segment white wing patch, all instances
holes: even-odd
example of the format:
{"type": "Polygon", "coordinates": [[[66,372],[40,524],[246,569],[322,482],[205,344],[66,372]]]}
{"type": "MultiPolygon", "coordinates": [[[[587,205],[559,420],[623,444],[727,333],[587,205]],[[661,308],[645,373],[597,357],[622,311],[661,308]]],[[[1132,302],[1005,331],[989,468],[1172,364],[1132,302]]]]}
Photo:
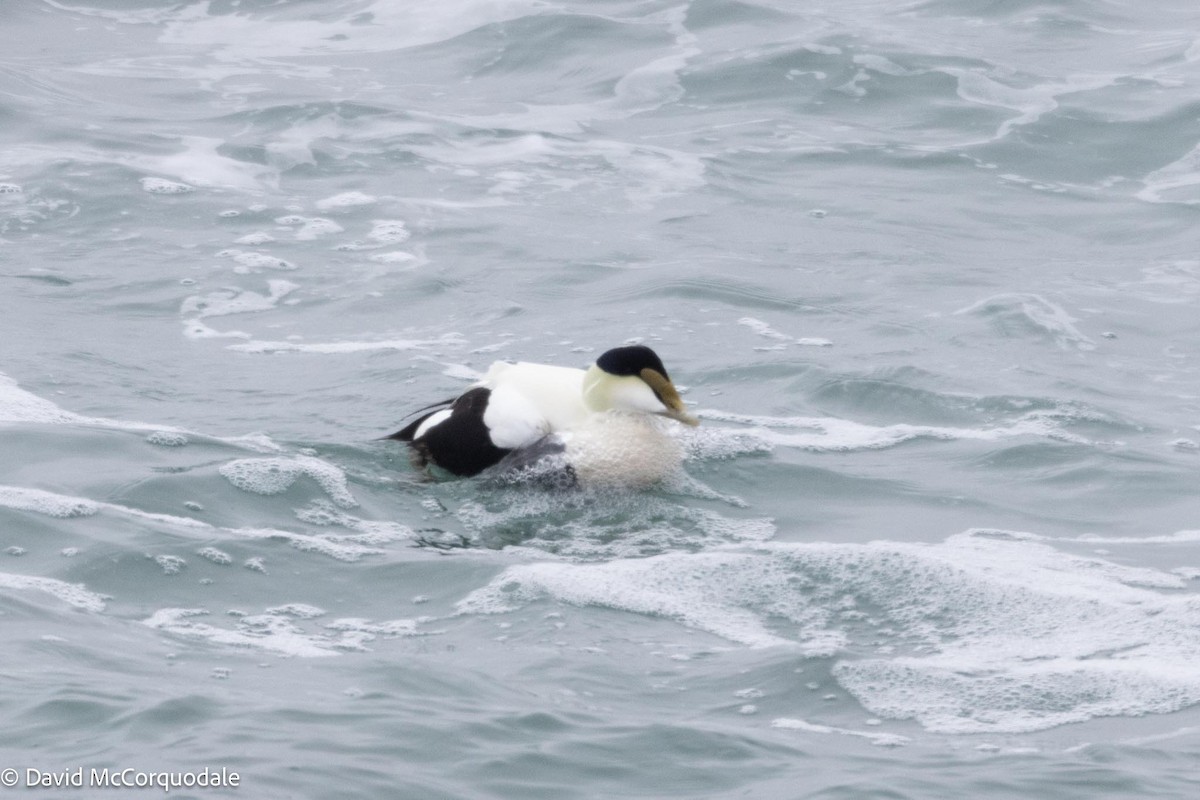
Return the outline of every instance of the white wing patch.
{"type": "Polygon", "coordinates": [[[489,435],[493,443],[499,448],[516,449],[531,443],[550,431],[550,424],[532,403],[518,389],[505,383],[492,388],[483,420],[489,431],[489,435]]]}
{"type": "Polygon", "coordinates": [[[432,414],[418,426],[413,436],[413,440],[418,440],[434,427],[450,417],[452,413],[451,409],[443,409],[432,414]]]}

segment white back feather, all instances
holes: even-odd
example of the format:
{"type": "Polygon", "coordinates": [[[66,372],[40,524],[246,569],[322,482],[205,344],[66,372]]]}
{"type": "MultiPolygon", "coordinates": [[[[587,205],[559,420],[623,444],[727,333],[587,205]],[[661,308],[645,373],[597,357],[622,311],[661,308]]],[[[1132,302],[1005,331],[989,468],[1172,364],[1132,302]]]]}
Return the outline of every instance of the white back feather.
{"type": "Polygon", "coordinates": [[[582,399],[583,370],[523,362],[514,363],[496,362],[490,367],[481,384],[492,389],[484,419],[493,441],[498,447],[515,448],[529,444],[548,433],[570,429],[581,424],[588,414],[582,399]]]}

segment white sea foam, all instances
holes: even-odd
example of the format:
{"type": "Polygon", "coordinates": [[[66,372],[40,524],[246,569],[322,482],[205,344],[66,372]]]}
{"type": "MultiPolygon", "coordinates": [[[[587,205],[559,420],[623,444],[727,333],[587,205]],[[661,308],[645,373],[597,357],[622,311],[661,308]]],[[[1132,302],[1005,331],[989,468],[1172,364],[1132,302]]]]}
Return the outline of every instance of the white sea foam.
{"type": "Polygon", "coordinates": [[[284,615],[266,614],[238,618],[235,629],[221,628],[195,619],[208,614],[206,609],[163,608],[157,611],[142,623],[148,626],[178,636],[203,639],[217,644],[266,650],[285,656],[316,657],[336,655],[332,642],[326,637],[315,637],[302,631],[291,619],[284,615]]]}
{"type": "MultiPolygon", "coordinates": [[[[350,529],[348,534],[319,536],[269,528],[223,528],[188,517],[150,512],[113,503],[106,503],[22,487],[0,486],[0,507],[40,514],[61,519],[108,514],[119,516],[141,524],[167,528],[176,533],[205,536],[223,535],[235,538],[285,541],[298,550],[321,554],[338,560],[352,562],[368,555],[378,555],[385,552],[379,545],[412,538],[412,530],[397,523],[359,519],[343,514],[327,524],[338,524],[350,529]]],[[[322,477],[335,498],[329,505],[356,504],[340,471],[315,459],[308,460],[317,464],[292,465],[282,470],[285,475],[295,471],[293,480],[303,473],[306,466],[322,477]]],[[[270,490],[279,486],[280,477],[267,465],[260,464],[234,468],[235,479],[259,489],[270,490]]],[[[219,564],[224,554],[215,548],[203,548],[199,554],[219,564]]],[[[170,560],[158,562],[169,572],[170,560]]],[[[315,521],[304,514],[298,514],[304,521],[315,521]]],[[[250,462],[273,461],[249,459],[250,462]]]]}
{"type": "Polygon", "coordinates": [[[820,734],[832,734],[863,738],[878,746],[889,747],[896,747],[904,745],[911,741],[909,737],[900,735],[873,731],[862,731],[811,723],[800,719],[790,718],[778,718],[771,721],[771,727],[820,734]]]}
{"type": "MultiPolygon", "coordinates": [[[[0,373],[0,424],[9,423],[58,424],[87,426],[154,433],[187,435],[188,432],[175,427],[86,416],[65,410],[50,401],[26,391],[7,375],[0,373]]],[[[229,443],[238,444],[240,440],[228,439],[229,443]]]]}
{"type": "Polygon", "coordinates": [[[235,486],[244,491],[262,495],[272,495],[286,492],[302,475],[312,478],[338,506],[345,508],[353,507],[358,504],[350,492],[345,473],[333,465],[319,459],[307,456],[283,457],[233,460],[220,466],[217,471],[235,486]]]}
{"type": "Polygon", "coordinates": [[[389,251],[391,252],[371,254],[368,258],[373,262],[385,264],[408,264],[412,266],[416,266],[418,261],[418,257],[410,253],[402,251],[389,251]]]}
{"type": "Polygon", "coordinates": [[[214,339],[240,339],[244,340],[252,338],[250,334],[239,330],[219,331],[201,322],[199,318],[183,319],[184,337],[195,340],[214,339]]]}
{"type": "MultiPolygon", "coordinates": [[[[675,551],[699,551],[720,543],[763,542],[777,533],[772,519],[759,517],[728,517],[708,509],[694,508],[661,498],[648,498],[644,494],[616,489],[569,493],[547,492],[521,492],[514,501],[497,508],[474,500],[462,503],[454,514],[467,530],[480,539],[506,538],[512,530],[528,550],[579,560],[633,558],[675,551]]],[[[669,485],[667,490],[682,495],[679,486],[669,485]]],[[[715,492],[705,499],[728,500],[715,492]]]]}
{"type": "Polygon", "coordinates": [[[1041,331],[1053,338],[1057,345],[1064,348],[1074,347],[1081,350],[1095,350],[1095,341],[1079,331],[1075,324],[1076,320],[1061,307],[1036,294],[1020,293],[1006,293],[989,297],[953,312],[956,316],[972,314],[992,318],[1000,329],[1006,333],[1025,327],[1041,331]]]}
{"type": "Polygon", "coordinates": [[[1094,534],[1087,534],[1071,538],[1060,538],[1056,541],[1072,541],[1101,544],[1187,544],[1200,542],[1200,530],[1181,530],[1172,534],[1141,536],[1105,536],[1094,534]]]}
{"type": "Polygon", "coordinates": [[[1000,125],[991,140],[1000,139],[1008,135],[1014,128],[1035,123],[1044,115],[1054,111],[1058,108],[1058,96],[1102,88],[1110,85],[1123,76],[1098,74],[1069,76],[1062,80],[1026,87],[1016,87],[1000,82],[982,71],[955,67],[939,67],[935,71],[954,77],[957,82],[957,93],[960,98],[971,103],[1009,109],[1019,113],[1015,116],[1006,120],[1000,125]]]}
{"type": "Polygon", "coordinates": [[[484,588],[472,592],[457,605],[460,613],[503,613],[545,597],[577,605],[593,605],[676,619],[686,624],[752,647],[799,645],[801,652],[811,656],[832,654],[845,644],[845,638],[823,628],[824,614],[805,611],[794,618],[805,628],[797,640],[773,633],[752,607],[755,598],[786,591],[787,573],[747,554],[706,552],[684,555],[675,554],[591,564],[546,562],[511,566],[484,588]],[[745,579],[750,571],[757,580],[753,584],[745,579]]]}
{"type": "Polygon", "coordinates": [[[197,554],[210,561],[216,564],[223,565],[227,565],[232,563],[232,557],[228,554],[212,546],[202,548],[196,552],[197,554]]]}
{"type": "Polygon", "coordinates": [[[1200,654],[1200,603],[1184,575],[1065,553],[1030,535],[972,530],[936,544],[877,542],[867,544],[777,543],[600,563],[549,562],[514,565],[458,603],[462,613],[506,613],[541,599],[619,609],[677,620],[687,625],[752,647],[791,646],[805,655],[840,655],[832,671],[839,683],[875,715],[918,721],[929,730],[952,733],[1032,731],[1096,717],[1170,712],[1200,702],[1200,676],[1193,667],[1200,654]]]}
{"type": "Polygon", "coordinates": [[[759,350],[766,350],[781,349],[788,344],[793,344],[803,346],[818,346],[822,347],[831,346],[832,342],[828,339],[811,337],[799,338],[784,334],[776,330],[764,321],[751,317],[743,317],[738,320],[739,325],[749,328],[762,337],[778,342],[778,344],[770,346],[755,348],[759,350]]]}
{"type": "Polygon", "coordinates": [[[1146,175],[1143,179],[1144,188],[1135,195],[1141,200],[1154,203],[1178,203],[1184,205],[1200,205],[1200,143],[1180,158],[1146,175]]]}
{"type": "Polygon", "coordinates": [[[448,334],[437,339],[428,340],[412,339],[394,339],[373,341],[322,342],[277,341],[261,341],[255,340],[228,346],[230,350],[252,353],[272,353],[291,352],[325,354],[344,354],[384,350],[407,351],[437,346],[460,345],[464,342],[458,334],[448,334]]]}
{"type": "Polygon", "coordinates": [[[1163,304],[1193,304],[1200,293],[1200,260],[1192,259],[1174,259],[1163,263],[1154,264],[1142,268],[1142,281],[1125,284],[1122,288],[1135,290],[1140,298],[1163,304]]]}
{"type": "Polygon", "coordinates": [[[267,294],[260,294],[252,291],[235,288],[222,289],[202,295],[188,296],[181,304],[180,313],[186,315],[193,315],[197,319],[211,317],[266,311],[276,308],[280,300],[298,288],[297,284],[284,280],[271,280],[267,282],[267,294]]]}
{"type": "MultiPolygon", "coordinates": [[[[492,196],[505,196],[518,191],[528,195],[536,192],[557,193],[579,189],[581,185],[594,184],[602,188],[618,186],[635,208],[650,208],[663,198],[673,196],[706,184],[706,167],[703,155],[672,148],[591,138],[584,144],[565,138],[548,136],[539,131],[514,138],[508,137],[490,143],[476,142],[469,146],[442,142],[413,146],[413,150],[426,159],[454,167],[489,168],[493,185],[489,191],[492,196]],[[565,180],[558,165],[565,162],[590,162],[601,159],[606,168],[565,180]]],[[[494,118],[486,118],[488,126],[498,124],[494,118]]]]}
{"type": "Polygon", "coordinates": [[[158,430],[150,432],[146,437],[146,441],[151,444],[164,447],[179,447],[186,446],[190,441],[186,435],[180,432],[158,430]]]}
{"type": "Polygon", "coordinates": [[[42,490],[10,486],[0,486],[0,506],[17,510],[31,512],[62,519],[90,516],[103,512],[115,514],[139,521],[168,525],[176,528],[207,529],[212,528],[206,523],[186,517],[148,512],[116,504],[93,501],[89,499],[54,493],[42,490]]]}
{"type": "Polygon", "coordinates": [[[104,424],[110,421],[81,416],[65,410],[50,401],[21,389],[17,382],[0,372],[0,422],[15,422],[70,424],[104,424]]]}
{"type": "Polygon", "coordinates": [[[1008,425],[991,428],[965,428],[901,423],[887,426],[874,426],[842,419],[823,417],[771,417],[730,413],[712,409],[699,409],[696,414],[702,418],[758,426],[749,430],[730,433],[693,435],[699,453],[736,446],[736,452],[754,452],[754,441],[760,443],[758,450],[767,450],[774,446],[792,447],[821,452],[846,452],[889,448],[916,439],[996,441],[1011,438],[1030,436],[1041,437],[1081,444],[1091,444],[1087,439],[1063,430],[1057,413],[1039,410],[1023,415],[1008,425]],[[705,439],[713,439],[711,447],[705,446],[705,439]]]}
{"type": "Polygon", "coordinates": [[[185,568],[187,563],[185,559],[172,555],[160,555],[153,558],[162,569],[165,575],[174,575],[179,573],[185,568]]]}
{"type": "Polygon", "coordinates": [[[406,227],[405,222],[401,220],[374,220],[372,230],[367,234],[369,238],[383,245],[399,244],[409,239],[411,234],[406,227]]]}
{"type": "Polygon", "coordinates": [[[95,515],[103,504],[81,498],[71,497],[41,490],[10,486],[0,486],[0,506],[17,510],[28,511],[58,518],[69,518],[95,515]]]}
{"type": "Polygon", "coordinates": [[[259,246],[276,241],[275,237],[268,233],[259,231],[244,235],[236,239],[234,243],[252,246],[259,246]]]}
{"type": "Polygon", "coordinates": [[[298,216],[287,216],[275,220],[277,224],[295,228],[293,235],[298,240],[306,241],[316,239],[323,236],[344,231],[343,227],[334,221],[319,217],[309,218],[298,216]]]}
{"type": "Polygon", "coordinates": [[[187,184],[156,177],[146,177],[141,179],[141,184],[144,191],[154,194],[180,194],[194,191],[194,187],[187,184]]]}
{"type": "MultiPolygon", "coordinates": [[[[277,540],[286,542],[294,548],[303,552],[317,553],[343,562],[356,562],[366,555],[381,555],[387,551],[376,547],[365,546],[354,541],[355,536],[318,536],[268,528],[237,528],[235,529],[217,529],[222,532],[243,538],[277,540]]],[[[257,566],[252,564],[253,558],[245,564],[249,568],[259,570],[261,563],[257,566]]]]}
{"type": "Polygon", "coordinates": [[[34,591],[48,594],[77,609],[93,612],[102,612],[105,607],[106,597],[91,591],[81,584],[73,584],[50,578],[38,576],[31,576],[0,572],[0,589],[19,591],[34,591]]]}
{"type": "Polygon", "coordinates": [[[336,655],[341,651],[361,651],[369,649],[365,646],[380,637],[423,636],[442,632],[420,630],[418,620],[394,620],[378,622],[360,618],[342,618],[326,624],[305,625],[327,613],[322,609],[302,603],[292,603],[267,609],[260,614],[232,616],[233,628],[222,627],[197,619],[210,616],[210,611],[200,608],[166,608],[158,610],[143,622],[146,626],[177,636],[206,640],[214,644],[263,650],[287,657],[326,657],[336,655]]]}
{"type": "Polygon", "coordinates": [[[325,210],[341,209],[374,204],[378,198],[358,191],[349,191],[319,200],[315,204],[318,209],[325,210]]]}
{"type": "Polygon", "coordinates": [[[395,3],[388,0],[376,0],[355,6],[352,13],[308,19],[300,16],[232,14],[200,14],[177,11],[163,13],[161,9],[107,11],[85,8],[80,12],[132,21],[153,22],[162,26],[160,41],[164,44],[204,49],[218,62],[237,63],[281,59],[293,59],[297,56],[330,55],[342,52],[386,52],[448,40],[491,23],[522,17],[539,9],[533,0],[463,0],[453,6],[395,3]],[[371,19],[372,25],[360,24],[363,18],[371,19]]]}
{"type": "Polygon", "coordinates": [[[335,537],[337,542],[376,547],[396,541],[406,541],[415,538],[415,533],[411,528],[398,522],[362,519],[347,513],[330,501],[318,499],[308,506],[297,510],[296,517],[302,521],[321,526],[338,526],[349,529],[355,533],[335,537]]]}
{"type": "Polygon", "coordinates": [[[231,248],[219,251],[217,257],[232,259],[236,265],[233,271],[240,274],[246,274],[260,271],[266,269],[281,271],[291,271],[299,268],[293,263],[260,251],[245,251],[231,248]]]}

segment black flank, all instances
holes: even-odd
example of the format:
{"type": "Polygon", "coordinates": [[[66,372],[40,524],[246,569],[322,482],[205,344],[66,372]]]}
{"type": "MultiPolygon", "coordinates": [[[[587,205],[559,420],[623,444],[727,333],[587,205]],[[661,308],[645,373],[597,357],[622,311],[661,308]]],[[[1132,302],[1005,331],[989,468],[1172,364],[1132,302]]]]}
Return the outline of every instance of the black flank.
{"type": "Polygon", "coordinates": [[[418,439],[413,438],[421,423],[441,409],[425,414],[392,436],[387,437],[409,442],[422,464],[433,464],[459,476],[472,476],[500,461],[511,450],[496,447],[482,418],[490,396],[490,389],[479,387],[468,391],[452,402],[450,416],[427,431],[418,439]]]}

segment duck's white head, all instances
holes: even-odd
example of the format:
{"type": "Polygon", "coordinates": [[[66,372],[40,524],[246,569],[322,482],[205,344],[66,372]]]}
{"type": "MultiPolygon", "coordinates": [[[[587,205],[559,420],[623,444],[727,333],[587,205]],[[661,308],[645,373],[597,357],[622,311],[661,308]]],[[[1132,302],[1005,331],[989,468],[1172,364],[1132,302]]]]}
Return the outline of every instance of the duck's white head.
{"type": "Polygon", "coordinates": [[[586,373],[583,384],[583,400],[589,411],[599,412],[612,410],[662,415],[692,426],[698,425],[700,420],[688,413],[659,356],[647,346],[637,345],[612,349],[602,354],[586,373]]]}

